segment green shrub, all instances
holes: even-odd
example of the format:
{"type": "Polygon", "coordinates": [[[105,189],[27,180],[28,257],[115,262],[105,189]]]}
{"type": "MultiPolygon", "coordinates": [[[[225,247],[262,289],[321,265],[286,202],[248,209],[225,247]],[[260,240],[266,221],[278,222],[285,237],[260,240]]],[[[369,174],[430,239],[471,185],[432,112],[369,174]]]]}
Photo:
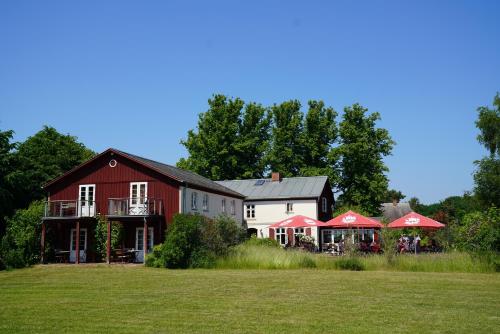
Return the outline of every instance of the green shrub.
{"type": "MultiPolygon", "coordinates": [[[[6,220],[6,232],[1,241],[0,246],[0,261],[6,269],[19,268],[31,265],[40,262],[40,248],[41,226],[41,220],[45,204],[41,201],[35,201],[26,209],[17,210],[14,215],[6,220]]],[[[45,252],[50,253],[50,245],[47,244],[45,252]]]]}
{"type": "Polygon", "coordinates": [[[346,270],[357,271],[361,271],[365,270],[365,267],[357,257],[347,257],[345,258],[341,258],[335,261],[335,265],[337,269],[346,270]]]}
{"type": "MultiPolygon", "coordinates": [[[[107,221],[105,217],[98,215],[97,219],[97,223],[95,231],[95,251],[98,257],[101,261],[106,258],[107,246],[107,221]]],[[[119,248],[123,238],[123,227],[121,223],[117,222],[112,222],[111,233],[111,248],[115,249],[119,248]]]]}
{"type": "Polygon", "coordinates": [[[264,246],[277,248],[281,248],[281,246],[278,242],[277,240],[269,238],[258,238],[254,235],[252,235],[249,239],[245,241],[245,244],[251,246],[264,246]]]}
{"type": "Polygon", "coordinates": [[[245,231],[231,218],[227,216],[220,216],[213,220],[200,215],[194,215],[178,214],[174,216],[173,221],[167,232],[167,236],[164,243],[150,254],[148,256],[145,262],[147,266],[157,267],[178,268],[211,268],[215,266],[218,257],[222,257],[227,255],[230,248],[236,245],[245,238],[245,231]]]}
{"type": "Polygon", "coordinates": [[[500,251],[500,209],[492,207],[485,212],[474,212],[465,215],[460,226],[457,227],[457,232],[455,236],[455,241],[458,248],[474,252],[500,251]]]}
{"type": "Polygon", "coordinates": [[[145,262],[145,266],[150,267],[157,268],[161,268],[165,267],[165,264],[163,259],[161,250],[163,245],[164,244],[154,245],[152,252],[151,252],[146,255],[145,262]]]}

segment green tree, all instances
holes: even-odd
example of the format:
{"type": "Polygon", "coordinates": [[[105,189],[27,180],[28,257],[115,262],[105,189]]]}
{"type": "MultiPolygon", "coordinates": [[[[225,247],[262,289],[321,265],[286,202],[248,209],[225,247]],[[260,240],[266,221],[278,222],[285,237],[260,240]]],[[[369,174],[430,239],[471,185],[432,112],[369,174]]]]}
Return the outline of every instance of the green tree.
{"type": "Polygon", "coordinates": [[[95,153],[88,149],[73,136],[60,134],[57,130],[51,127],[45,126],[42,130],[30,137],[24,142],[19,144],[16,151],[13,153],[12,162],[15,169],[6,177],[11,185],[15,201],[14,205],[16,209],[25,207],[34,200],[44,198],[44,194],[42,188],[43,184],[71,169],[92,157],[95,153]]]}
{"type": "Polygon", "coordinates": [[[264,157],[267,151],[270,137],[269,128],[270,130],[270,118],[266,108],[259,104],[253,103],[245,104],[245,108],[239,128],[236,146],[238,158],[238,167],[240,175],[236,177],[244,179],[251,178],[263,178],[266,167],[264,157]]]}
{"type": "Polygon", "coordinates": [[[273,105],[271,109],[272,121],[272,132],[270,149],[266,158],[270,171],[280,172],[284,176],[296,176],[300,175],[300,171],[303,166],[304,160],[304,146],[302,141],[303,123],[303,115],[301,111],[301,105],[299,101],[295,100],[291,100],[282,103],[273,105]]]}
{"type": "Polygon", "coordinates": [[[19,209],[12,217],[7,219],[7,227],[6,232],[1,240],[0,247],[0,268],[3,266],[7,268],[18,268],[38,263],[40,259],[41,220],[45,204],[41,201],[35,201],[26,209],[19,209]]]}
{"type": "Polygon", "coordinates": [[[398,191],[394,189],[391,189],[387,191],[383,201],[386,203],[389,203],[393,201],[399,202],[407,196],[400,191],[398,191]]]}
{"type": "Polygon", "coordinates": [[[486,157],[479,161],[475,162],[477,169],[474,174],[475,190],[476,195],[485,207],[493,205],[500,207],[500,95],[497,93],[492,104],[495,108],[491,109],[485,106],[478,108],[478,118],[476,125],[480,131],[478,137],[478,141],[486,147],[490,153],[489,157],[486,157]]]}
{"type": "Polygon", "coordinates": [[[189,157],[180,159],[176,166],[181,168],[188,169],[208,178],[217,180],[230,179],[238,179],[244,177],[259,177],[263,174],[264,168],[262,158],[266,149],[268,134],[269,120],[266,109],[255,103],[246,104],[239,98],[232,99],[222,95],[214,95],[208,102],[210,110],[200,114],[197,126],[197,131],[190,130],[186,139],[180,142],[188,149],[189,157]]]}
{"type": "Polygon", "coordinates": [[[494,108],[493,109],[483,106],[478,108],[478,119],[476,122],[476,127],[481,131],[477,138],[479,142],[485,146],[489,151],[492,158],[495,155],[500,155],[500,96],[498,92],[494,98],[493,104],[494,108]]]}
{"type": "Polygon", "coordinates": [[[14,169],[12,161],[13,151],[16,147],[16,143],[11,143],[14,131],[10,130],[8,131],[0,131],[0,238],[3,234],[5,229],[5,217],[12,214],[14,207],[14,200],[12,192],[12,186],[7,177],[14,169]]]}
{"type": "Polygon", "coordinates": [[[331,151],[331,160],[339,162],[337,171],[339,176],[338,189],[341,193],[339,199],[342,205],[360,206],[372,215],[378,214],[380,205],[383,200],[388,188],[388,180],[385,174],[388,170],[382,158],[390,154],[394,143],[386,129],[376,128],[376,122],[381,119],[378,113],[367,114],[368,110],[357,103],[350,107],[346,107],[339,128],[340,145],[331,151]]]}
{"type": "Polygon", "coordinates": [[[318,101],[312,100],[308,102],[309,108],[304,121],[302,141],[304,150],[304,156],[302,162],[303,166],[301,167],[300,174],[306,176],[326,175],[330,177],[330,182],[334,184],[336,175],[329,159],[328,160],[329,153],[333,146],[337,138],[337,128],[335,118],[337,115],[333,108],[325,106],[323,101],[318,101]]]}
{"type": "Polygon", "coordinates": [[[485,158],[476,162],[477,169],[474,175],[475,187],[475,193],[483,205],[487,207],[492,206],[500,207],[500,159],[495,157],[485,158]]]}
{"type": "Polygon", "coordinates": [[[463,222],[455,234],[457,247],[471,251],[500,251],[500,209],[492,207],[485,212],[474,212],[464,215],[463,222]]]}

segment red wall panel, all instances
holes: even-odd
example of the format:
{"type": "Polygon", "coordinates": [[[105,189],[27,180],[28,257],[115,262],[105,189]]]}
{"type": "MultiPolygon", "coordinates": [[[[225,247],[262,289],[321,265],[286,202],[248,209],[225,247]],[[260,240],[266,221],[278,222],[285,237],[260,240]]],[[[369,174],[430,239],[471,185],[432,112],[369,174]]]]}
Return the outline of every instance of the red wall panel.
{"type": "Polygon", "coordinates": [[[179,212],[179,183],[167,177],[162,174],[120,156],[117,156],[110,152],[98,158],[82,168],[68,175],[46,188],[50,200],[78,200],[79,185],[90,184],[95,184],[95,198],[97,211],[102,214],[107,214],[108,199],[130,197],[130,182],[148,182],[148,197],[162,200],[164,213],[169,223],[173,215],[179,212]],[[109,167],[109,160],[114,159],[118,162],[115,167],[109,167]]]}

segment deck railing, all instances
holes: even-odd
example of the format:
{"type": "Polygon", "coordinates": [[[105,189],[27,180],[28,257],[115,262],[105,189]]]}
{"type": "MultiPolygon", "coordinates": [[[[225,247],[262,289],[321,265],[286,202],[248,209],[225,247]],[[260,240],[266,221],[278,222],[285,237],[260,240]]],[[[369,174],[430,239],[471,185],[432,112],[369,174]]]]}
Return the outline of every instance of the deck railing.
{"type": "Polygon", "coordinates": [[[61,218],[84,217],[95,217],[97,212],[96,204],[95,201],[79,200],[54,200],[45,202],[45,206],[44,217],[49,218],[61,218]]]}
{"type": "Polygon", "coordinates": [[[108,216],[142,216],[159,215],[163,215],[163,203],[161,199],[157,199],[148,197],[141,197],[133,198],[130,197],[126,198],[110,198],[108,202],[108,216]]]}

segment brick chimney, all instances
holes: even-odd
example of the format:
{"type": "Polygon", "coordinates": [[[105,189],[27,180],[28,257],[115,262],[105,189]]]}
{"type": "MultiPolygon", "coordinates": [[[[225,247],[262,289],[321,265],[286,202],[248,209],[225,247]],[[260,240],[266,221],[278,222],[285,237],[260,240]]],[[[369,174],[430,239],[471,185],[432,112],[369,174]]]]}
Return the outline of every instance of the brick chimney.
{"type": "Polygon", "coordinates": [[[272,179],[271,177],[272,182],[281,182],[282,179],[280,173],[278,172],[272,172],[272,179]]]}

